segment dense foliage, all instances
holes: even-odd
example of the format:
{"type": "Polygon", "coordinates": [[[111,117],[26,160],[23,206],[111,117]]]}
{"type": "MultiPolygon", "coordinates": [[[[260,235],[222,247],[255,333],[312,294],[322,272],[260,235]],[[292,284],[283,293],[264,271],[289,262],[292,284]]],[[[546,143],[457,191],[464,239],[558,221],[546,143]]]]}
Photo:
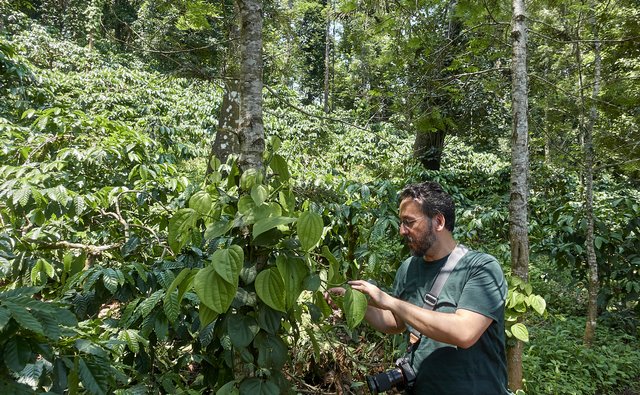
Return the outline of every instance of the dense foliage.
{"type": "MultiPolygon", "coordinates": [[[[467,44],[480,48],[471,60],[463,51],[435,65],[419,53],[437,51],[438,43],[427,38],[428,17],[414,25],[408,47],[395,47],[379,33],[411,20],[380,19],[387,11],[371,5],[362,13],[347,1],[333,14],[321,12],[324,4],[304,3],[290,11],[304,45],[296,69],[312,69],[305,77],[287,76],[267,94],[265,127],[270,141],[264,156],[266,175],[239,171],[233,156],[225,164],[211,157],[213,172],[205,175],[208,149],[214,133],[221,94],[219,85],[163,63],[149,49],[176,49],[160,45],[213,46],[221,36],[213,27],[222,11],[203,2],[143,2],[138,16],[132,2],[68,2],[65,14],[56,1],[1,1],[0,46],[0,241],[0,393],[208,393],[362,392],[364,374],[388,368],[402,348],[403,337],[383,337],[360,323],[366,301],[356,292],[348,292],[342,301],[343,315],[335,315],[322,299],[323,290],[351,278],[369,278],[388,289],[399,261],[408,253],[398,237],[397,192],[406,183],[426,179],[438,180],[454,197],[458,206],[456,237],[469,246],[495,254],[509,272],[508,225],[509,165],[500,136],[504,136],[506,107],[503,96],[487,94],[505,82],[498,80],[483,80],[483,88],[464,94],[465,84],[447,90],[447,99],[407,100],[416,113],[402,113],[403,103],[394,100],[407,86],[424,93],[427,80],[403,80],[406,66],[431,74],[446,66],[450,73],[469,70],[495,35],[468,36],[467,44]],[[429,130],[453,123],[452,114],[471,124],[475,136],[448,136],[441,171],[425,171],[410,158],[413,127],[397,127],[416,118],[429,130]],[[330,118],[317,105],[322,25],[324,15],[343,22],[344,38],[336,69],[342,89],[330,118]],[[486,112],[479,125],[467,119],[474,111],[486,112]],[[137,55],[127,46],[139,42],[149,46],[137,55]],[[143,32],[157,41],[145,41],[133,31],[143,32]],[[372,31],[377,34],[370,42],[361,38],[372,31]]],[[[531,218],[532,276],[529,284],[510,277],[507,335],[530,340],[524,358],[527,394],[588,394],[639,391],[640,204],[640,192],[627,176],[637,171],[631,162],[614,168],[624,174],[602,172],[596,181],[597,252],[602,281],[600,330],[596,346],[588,350],[579,343],[585,305],[585,227],[580,176],[560,155],[549,160],[536,155],[532,171],[531,218]],[[539,312],[527,325],[512,326],[518,316],[530,317],[539,312]]],[[[198,62],[200,70],[218,71],[217,53],[195,52],[171,57],[182,65],[198,62]]],[[[603,146],[634,132],[633,113],[611,118],[613,131],[603,146]]],[[[480,11],[462,1],[457,16],[475,19],[480,11]]],[[[271,80],[286,69],[272,58],[271,80]]],[[[488,64],[502,60],[498,50],[481,59],[488,64]]],[[[633,68],[623,55],[617,73],[633,68]]],[[[422,12],[412,5],[402,10],[414,18],[422,12]]],[[[573,146],[567,146],[566,156],[575,161],[573,146]]],[[[273,35],[279,22],[276,18],[268,28],[273,35]]],[[[277,4],[266,11],[277,15],[277,4]]]]}

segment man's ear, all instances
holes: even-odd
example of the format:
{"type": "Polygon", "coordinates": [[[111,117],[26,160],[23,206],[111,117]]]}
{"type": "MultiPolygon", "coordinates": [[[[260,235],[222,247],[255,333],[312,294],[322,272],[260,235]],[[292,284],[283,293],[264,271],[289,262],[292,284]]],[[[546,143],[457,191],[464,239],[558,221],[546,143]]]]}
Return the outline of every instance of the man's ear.
{"type": "Polygon", "coordinates": [[[445,229],[446,221],[444,215],[441,213],[437,213],[433,219],[435,226],[436,231],[441,231],[445,229]]]}

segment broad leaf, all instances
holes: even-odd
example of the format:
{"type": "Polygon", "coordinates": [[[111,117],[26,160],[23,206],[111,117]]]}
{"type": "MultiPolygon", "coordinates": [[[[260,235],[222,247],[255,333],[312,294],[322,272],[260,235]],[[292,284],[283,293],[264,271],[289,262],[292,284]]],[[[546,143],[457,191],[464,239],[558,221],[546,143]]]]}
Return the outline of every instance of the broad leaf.
{"type": "Polygon", "coordinates": [[[280,391],[277,384],[270,380],[265,380],[253,377],[243,380],[240,385],[240,395],[279,395],[280,391]]]}
{"type": "Polygon", "coordinates": [[[232,229],[234,225],[234,221],[227,219],[221,219],[214,222],[209,225],[205,231],[204,236],[205,240],[210,240],[222,236],[232,229]]]}
{"type": "Polygon", "coordinates": [[[283,217],[280,216],[276,217],[270,217],[261,219],[256,222],[253,227],[253,237],[254,239],[263,233],[269,230],[277,227],[283,225],[295,222],[297,218],[283,217]]]}
{"type": "Polygon", "coordinates": [[[235,295],[237,289],[237,285],[230,284],[220,276],[212,266],[208,266],[199,271],[194,278],[194,289],[200,300],[203,304],[214,311],[219,314],[225,313],[228,309],[235,295]]]}
{"type": "Polygon", "coordinates": [[[523,324],[521,323],[517,323],[511,326],[511,332],[515,338],[519,340],[524,342],[528,342],[529,340],[529,335],[527,327],[523,324]]]}
{"type": "Polygon", "coordinates": [[[364,318],[368,304],[366,296],[362,293],[349,287],[345,293],[343,301],[343,306],[348,327],[351,329],[355,328],[364,318]]]}
{"type": "Polygon", "coordinates": [[[266,304],[275,310],[286,312],[285,299],[285,294],[284,281],[280,273],[277,268],[270,268],[259,273],[256,278],[255,283],[255,287],[259,298],[266,304]]]}
{"type": "Polygon", "coordinates": [[[254,318],[249,316],[237,314],[233,314],[228,317],[227,324],[228,331],[231,341],[235,347],[240,348],[247,347],[253,340],[260,328],[254,318]]]}
{"type": "Polygon", "coordinates": [[[534,310],[540,315],[543,315],[546,308],[546,302],[544,298],[542,296],[538,295],[530,295],[528,298],[529,303],[534,310]]]}
{"type": "Polygon", "coordinates": [[[216,395],[239,395],[240,393],[235,380],[227,383],[220,388],[216,393],[216,395]]]}
{"type": "Polygon", "coordinates": [[[282,368],[286,362],[288,354],[287,351],[287,347],[280,337],[261,332],[256,336],[255,345],[258,349],[258,367],[273,369],[277,370],[282,368]]]}
{"type": "Polygon", "coordinates": [[[222,249],[215,251],[211,258],[213,268],[225,281],[237,287],[239,275],[244,263],[244,253],[241,247],[237,245],[233,245],[227,249],[222,249]]]}
{"type": "Polygon", "coordinates": [[[194,210],[189,208],[185,208],[177,211],[169,221],[168,236],[168,242],[173,252],[177,254],[184,247],[191,236],[192,229],[194,228],[199,214],[194,210]]]}
{"type": "Polygon", "coordinates": [[[189,207],[195,211],[202,216],[207,215],[211,210],[213,201],[210,195],[205,191],[197,191],[189,200],[189,207]]]}
{"type": "Polygon", "coordinates": [[[289,258],[281,254],[277,259],[276,264],[281,275],[284,281],[285,293],[285,306],[287,310],[294,306],[302,290],[302,285],[309,272],[310,271],[302,259],[289,258]]]}
{"type": "Polygon", "coordinates": [[[323,229],[323,222],[321,216],[311,211],[307,211],[300,214],[297,224],[297,230],[302,249],[308,251],[315,247],[322,237],[323,229]]]}
{"type": "Polygon", "coordinates": [[[250,194],[256,206],[261,206],[267,199],[269,195],[267,189],[262,185],[256,185],[252,187],[251,192],[250,194]]]}
{"type": "Polygon", "coordinates": [[[19,337],[14,337],[16,338],[9,339],[4,346],[4,351],[3,356],[4,362],[8,368],[15,372],[20,372],[26,365],[30,361],[35,358],[35,354],[32,359],[32,351],[29,342],[26,341],[19,337]]]}
{"type": "Polygon", "coordinates": [[[88,365],[83,358],[79,358],[79,375],[82,383],[86,390],[90,393],[95,395],[99,395],[106,394],[106,391],[103,389],[104,379],[98,366],[94,364],[88,365]]]}
{"type": "Polygon", "coordinates": [[[218,317],[218,313],[202,304],[200,304],[198,308],[199,317],[200,321],[200,329],[202,329],[208,325],[212,322],[218,317]]]}

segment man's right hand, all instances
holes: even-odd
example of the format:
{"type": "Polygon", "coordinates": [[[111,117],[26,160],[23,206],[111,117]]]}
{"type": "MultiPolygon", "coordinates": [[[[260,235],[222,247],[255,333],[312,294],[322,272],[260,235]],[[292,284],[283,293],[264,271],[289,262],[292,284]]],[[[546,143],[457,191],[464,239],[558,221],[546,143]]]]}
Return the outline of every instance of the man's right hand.
{"type": "Polygon", "coordinates": [[[331,308],[335,310],[339,309],[332,297],[332,295],[342,297],[346,293],[346,289],[342,287],[334,287],[327,289],[327,291],[323,294],[325,300],[331,308]]]}

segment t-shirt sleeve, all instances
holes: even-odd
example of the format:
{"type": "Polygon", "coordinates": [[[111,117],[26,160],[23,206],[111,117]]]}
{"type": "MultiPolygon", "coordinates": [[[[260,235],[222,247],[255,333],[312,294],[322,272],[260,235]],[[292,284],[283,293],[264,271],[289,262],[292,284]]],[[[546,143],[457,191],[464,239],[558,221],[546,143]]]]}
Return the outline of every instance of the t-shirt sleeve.
{"type": "Polygon", "coordinates": [[[471,264],[469,277],[465,285],[461,296],[458,302],[458,308],[473,311],[493,319],[497,321],[499,310],[504,308],[504,303],[506,298],[507,288],[506,281],[501,267],[497,260],[492,256],[485,254],[479,254],[471,264]]]}

